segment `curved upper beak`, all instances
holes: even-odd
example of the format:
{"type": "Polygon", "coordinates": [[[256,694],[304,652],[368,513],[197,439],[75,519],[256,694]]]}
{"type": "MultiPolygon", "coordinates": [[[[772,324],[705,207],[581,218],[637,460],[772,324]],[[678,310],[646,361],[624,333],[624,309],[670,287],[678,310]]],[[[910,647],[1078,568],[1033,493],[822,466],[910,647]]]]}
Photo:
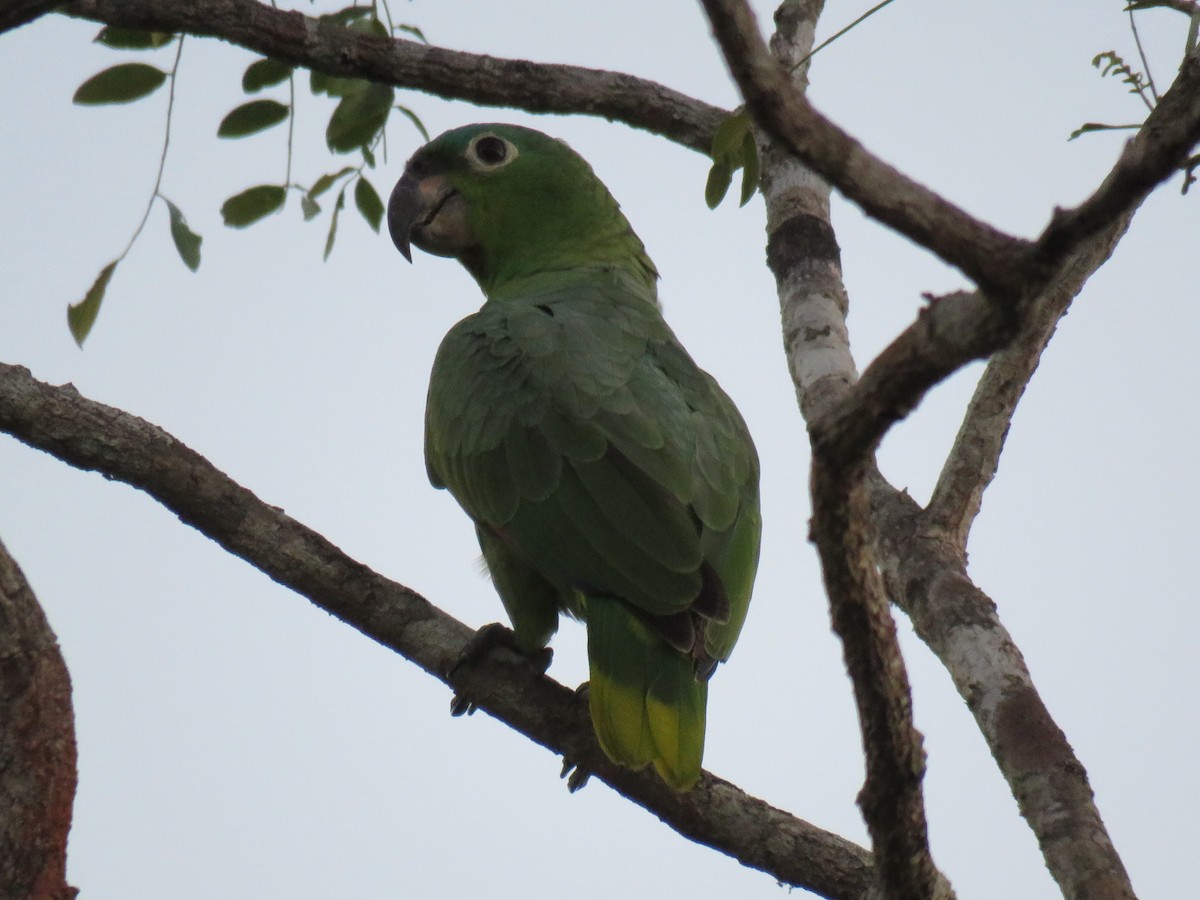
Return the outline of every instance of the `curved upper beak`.
{"type": "Polygon", "coordinates": [[[388,205],[388,226],[393,241],[400,253],[411,263],[411,245],[414,232],[434,220],[449,197],[456,192],[442,175],[429,175],[419,178],[409,167],[392,190],[388,205]]]}

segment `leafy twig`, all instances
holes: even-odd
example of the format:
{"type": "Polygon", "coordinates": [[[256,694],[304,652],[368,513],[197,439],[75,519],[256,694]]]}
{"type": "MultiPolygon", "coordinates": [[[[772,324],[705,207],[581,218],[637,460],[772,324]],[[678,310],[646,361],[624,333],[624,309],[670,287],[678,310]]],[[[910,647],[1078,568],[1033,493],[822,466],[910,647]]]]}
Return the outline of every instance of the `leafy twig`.
{"type": "Polygon", "coordinates": [[[125,259],[143,231],[156,200],[161,199],[168,208],[171,235],[182,260],[194,272],[199,266],[201,237],[190,229],[180,209],[160,191],[169,150],[174,108],[176,79],[179,69],[185,37],[151,32],[122,32],[106,27],[96,39],[111,46],[133,49],[155,49],[177,39],[175,58],[169,73],[142,63],[121,64],[103,71],[84,82],[76,92],[74,102],[89,105],[131,102],[153,93],[164,81],[168,84],[168,98],[162,147],[154,184],[141,219],[121,253],[103,268],[81,301],[68,307],[67,316],[69,329],[80,348],[93,327],[110,281],[118,264],[125,259]]]}

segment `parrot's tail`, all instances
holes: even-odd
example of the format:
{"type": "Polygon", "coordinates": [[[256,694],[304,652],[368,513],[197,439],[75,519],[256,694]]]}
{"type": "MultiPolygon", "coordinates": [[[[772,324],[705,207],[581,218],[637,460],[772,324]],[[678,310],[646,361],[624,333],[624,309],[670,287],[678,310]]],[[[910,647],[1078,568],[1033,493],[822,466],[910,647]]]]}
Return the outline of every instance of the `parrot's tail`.
{"type": "Polygon", "coordinates": [[[614,762],[638,770],[651,763],[673,789],[686,792],[699,778],[704,745],[707,684],[697,681],[693,659],[670,646],[621,602],[608,598],[589,596],[587,602],[588,655],[590,666],[589,699],[592,720],[602,748],[614,762]]]}

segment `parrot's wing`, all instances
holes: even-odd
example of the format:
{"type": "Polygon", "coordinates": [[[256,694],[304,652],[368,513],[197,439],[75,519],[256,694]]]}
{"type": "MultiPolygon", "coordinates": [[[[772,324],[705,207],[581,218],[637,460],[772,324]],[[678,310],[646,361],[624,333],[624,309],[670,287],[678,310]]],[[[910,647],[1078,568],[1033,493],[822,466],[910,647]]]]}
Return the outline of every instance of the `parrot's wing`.
{"type": "Polygon", "coordinates": [[[427,407],[426,452],[433,482],[447,487],[476,521],[563,590],[620,598],[651,617],[673,616],[694,606],[706,580],[706,552],[721,549],[722,537],[734,531],[757,473],[753,447],[733,404],[682,349],[654,306],[643,298],[623,296],[614,284],[577,284],[521,302],[491,303],[453,329],[438,352],[427,407]]]}

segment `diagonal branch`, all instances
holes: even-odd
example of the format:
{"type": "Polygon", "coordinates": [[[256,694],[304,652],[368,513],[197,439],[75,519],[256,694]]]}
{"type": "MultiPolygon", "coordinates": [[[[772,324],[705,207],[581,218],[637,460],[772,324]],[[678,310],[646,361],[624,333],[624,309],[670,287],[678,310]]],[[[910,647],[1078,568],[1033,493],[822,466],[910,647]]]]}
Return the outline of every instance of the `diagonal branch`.
{"type": "MultiPolygon", "coordinates": [[[[455,51],[406,40],[392,40],[357,32],[292,11],[284,11],[253,0],[76,0],[60,8],[69,14],[117,26],[216,37],[286,62],[333,75],[364,78],[449,99],[463,100],[482,106],[517,108],[536,113],[575,113],[600,116],[657,134],[705,154],[710,150],[713,129],[729,113],[657,83],[622,73],[566,65],[544,64],[455,51]]],[[[0,0],[1,23],[14,0],[0,0]]]]}
{"type": "Polygon", "coordinates": [[[1013,414],[1059,322],[1089,277],[1109,258],[1131,223],[1132,211],[1111,224],[1107,230],[1079,248],[1031,304],[1026,318],[1012,342],[991,358],[979,382],[933,492],[928,509],[931,523],[953,538],[956,546],[966,548],[971,526],[981,507],[983,494],[995,475],[1013,414]]]}
{"type": "Polygon", "coordinates": [[[1046,865],[1068,900],[1134,900],[1135,896],[1127,873],[1099,814],[1085,770],[1038,693],[1020,650],[999,619],[995,604],[967,576],[964,551],[906,494],[898,492],[875,472],[870,482],[883,576],[893,600],[907,613],[918,635],[942,661],[971,711],[1031,830],[1037,837],[1046,865]]]}
{"type": "Polygon", "coordinates": [[[768,872],[779,881],[841,900],[864,898],[872,881],[871,857],[864,849],[775,808],[707,772],[689,794],[674,794],[654,773],[625,771],[609,762],[597,745],[585,707],[575,692],[537,673],[517,656],[498,650],[476,665],[461,668],[452,679],[445,674],[461,655],[473,631],[408,588],[391,581],[345,555],[327,540],[264,502],[166,432],[128,413],[85,399],[70,386],[54,387],[37,381],[25,369],[0,363],[0,430],[79,468],[96,471],[144,491],[215,542],[379,643],[395,651],[444,682],[469,693],[480,708],[607,783],[687,837],[731,855],[745,865],[768,872]]]}

